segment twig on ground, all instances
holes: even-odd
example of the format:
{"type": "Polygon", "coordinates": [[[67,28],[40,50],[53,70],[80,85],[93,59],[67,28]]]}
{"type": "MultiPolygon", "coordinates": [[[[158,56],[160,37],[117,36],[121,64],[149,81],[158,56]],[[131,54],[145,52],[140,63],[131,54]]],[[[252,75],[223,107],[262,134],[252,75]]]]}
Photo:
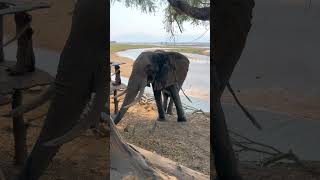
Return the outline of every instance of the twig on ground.
{"type": "Polygon", "coordinates": [[[254,152],[270,156],[262,160],[261,164],[264,168],[265,167],[278,162],[282,160],[290,160],[294,162],[301,168],[307,172],[308,172],[314,175],[320,176],[320,172],[318,172],[311,168],[306,166],[298,157],[296,154],[295,155],[291,149],[288,153],[285,153],[279,150],[272,146],[261,143],[250,139],[235,132],[229,129],[229,133],[231,137],[232,142],[235,147],[240,149],[235,150],[236,153],[247,152],[254,152]]]}

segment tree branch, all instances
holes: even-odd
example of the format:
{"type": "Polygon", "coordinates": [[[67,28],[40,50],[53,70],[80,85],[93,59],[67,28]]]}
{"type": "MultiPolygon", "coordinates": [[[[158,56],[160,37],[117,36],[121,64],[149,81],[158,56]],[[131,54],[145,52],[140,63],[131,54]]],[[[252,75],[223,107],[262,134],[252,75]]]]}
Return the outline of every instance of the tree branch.
{"type": "Polygon", "coordinates": [[[204,7],[202,8],[194,7],[190,5],[186,2],[183,0],[167,0],[169,3],[176,11],[181,12],[193,18],[200,20],[206,21],[210,19],[210,7],[204,7]]]}

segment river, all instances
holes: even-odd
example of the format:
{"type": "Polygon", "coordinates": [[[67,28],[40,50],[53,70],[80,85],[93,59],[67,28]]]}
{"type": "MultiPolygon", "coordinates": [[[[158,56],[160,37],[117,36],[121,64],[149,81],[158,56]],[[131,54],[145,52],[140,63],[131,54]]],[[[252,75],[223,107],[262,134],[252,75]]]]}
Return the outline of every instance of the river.
{"type": "MultiPolygon", "coordinates": [[[[184,104],[200,109],[206,112],[210,112],[210,57],[208,56],[196,54],[186,53],[181,53],[187,56],[190,61],[189,70],[188,74],[182,88],[186,94],[191,100],[193,102],[189,102],[187,98],[183,94],[183,92],[180,92],[180,96],[184,104]]],[[[144,51],[159,49],[162,48],[147,48],[143,49],[132,49],[118,52],[117,54],[120,56],[126,57],[134,60],[144,51]]],[[[152,93],[152,88],[146,88],[147,93],[152,93]]],[[[127,83],[127,78],[122,77],[124,83],[127,83]]]]}

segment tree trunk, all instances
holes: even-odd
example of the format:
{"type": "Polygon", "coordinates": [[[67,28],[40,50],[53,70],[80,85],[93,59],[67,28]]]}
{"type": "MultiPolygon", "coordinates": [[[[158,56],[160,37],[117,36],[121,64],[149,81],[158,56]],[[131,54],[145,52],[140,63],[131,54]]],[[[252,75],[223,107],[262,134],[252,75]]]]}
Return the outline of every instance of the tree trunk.
{"type": "Polygon", "coordinates": [[[228,180],[235,180],[242,179],[238,170],[238,163],[233,150],[228,133],[225,118],[220,99],[223,92],[239,59],[244,48],[248,33],[251,26],[252,12],[254,5],[254,0],[216,0],[213,9],[213,35],[214,33],[213,42],[213,60],[211,64],[211,70],[214,76],[213,83],[213,100],[212,104],[213,116],[213,143],[211,144],[214,154],[214,158],[217,174],[219,179],[228,180]]]}

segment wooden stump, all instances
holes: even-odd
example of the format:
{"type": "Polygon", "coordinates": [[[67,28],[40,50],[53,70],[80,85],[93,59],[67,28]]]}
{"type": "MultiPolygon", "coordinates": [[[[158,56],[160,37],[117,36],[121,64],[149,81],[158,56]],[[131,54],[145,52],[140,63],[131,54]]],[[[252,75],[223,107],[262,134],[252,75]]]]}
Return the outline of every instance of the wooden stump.
{"type": "Polygon", "coordinates": [[[113,92],[114,98],[114,114],[117,114],[118,112],[118,105],[119,103],[118,98],[114,97],[117,95],[117,90],[114,90],[114,94],[113,92]]]}

